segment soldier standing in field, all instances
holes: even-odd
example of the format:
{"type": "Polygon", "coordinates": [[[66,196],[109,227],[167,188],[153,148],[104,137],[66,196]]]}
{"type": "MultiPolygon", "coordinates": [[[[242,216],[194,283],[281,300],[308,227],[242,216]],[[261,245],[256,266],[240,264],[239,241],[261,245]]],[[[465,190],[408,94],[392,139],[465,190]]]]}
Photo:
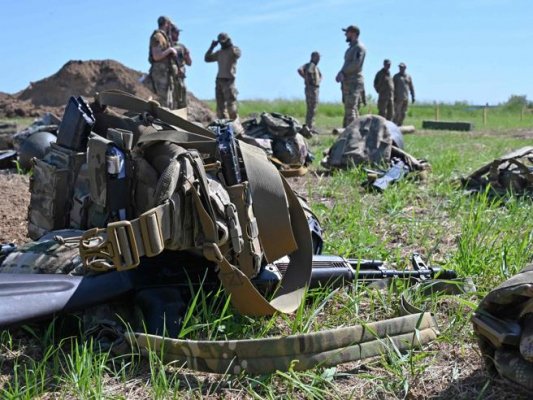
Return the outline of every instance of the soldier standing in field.
{"type": "Polygon", "coordinates": [[[415,101],[415,97],[414,88],[411,76],[405,72],[407,66],[403,63],[399,63],[399,72],[393,76],[394,92],[394,123],[399,126],[401,126],[405,118],[408,107],[409,92],[413,104],[415,101]]]}
{"type": "Polygon", "coordinates": [[[216,39],[212,41],[211,45],[207,51],[204,58],[206,62],[218,62],[218,71],[216,79],[216,90],[217,118],[225,119],[229,113],[229,119],[234,120],[238,118],[237,107],[237,96],[238,92],[235,85],[237,59],[241,57],[241,52],[238,47],[233,45],[232,41],[227,33],[220,33],[216,39]],[[215,48],[219,43],[221,47],[219,51],[213,52],[215,48]]]}
{"type": "Polygon", "coordinates": [[[174,77],[173,104],[175,108],[179,109],[187,107],[187,91],[185,83],[186,73],[186,66],[191,66],[192,62],[189,51],[183,44],[179,43],[179,37],[181,29],[180,30],[174,23],[171,27],[171,35],[172,46],[176,51],[176,57],[174,60],[175,64],[175,68],[173,69],[174,77]]]}
{"type": "Polygon", "coordinates": [[[379,115],[391,121],[392,121],[394,113],[393,97],[394,95],[394,85],[392,76],[390,72],[391,60],[385,59],[383,63],[383,68],[377,72],[374,81],[374,87],[378,95],[378,111],[379,115]]]}
{"type": "Polygon", "coordinates": [[[311,58],[310,62],[305,64],[298,69],[298,74],[304,79],[305,85],[305,92],[307,108],[306,119],[306,126],[311,131],[313,130],[316,111],[319,98],[319,87],[321,82],[322,76],[318,66],[317,66],[320,60],[320,55],[317,51],[311,52],[311,58]]]}
{"type": "Polygon", "coordinates": [[[169,108],[173,108],[173,78],[172,61],[176,56],[177,52],[171,45],[169,36],[172,23],[169,17],[162,16],[158,18],[158,29],[153,32],[150,38],[149,53],[149,61],[151,65],[149,74],[151,78],[154,92],[155,92],[161,105],[169,108]]]}
{"type": "Polygon", "coordinates": [[[345,53],[343,66],[336,77],[336,81],[341,83],[342,95],[342,100],[344,104],[345,111],[343,123],[343,127],[347,126],[359,116],[358,105],[363,102],[361,98],[364,90],[364,79],[362,73],[363,66],[366,54],[366,50],[363,44],[359,42],[360,29],[357,26],[351,25],[344,29],[346,40],[349,44],[349,48],[345,53]]]}

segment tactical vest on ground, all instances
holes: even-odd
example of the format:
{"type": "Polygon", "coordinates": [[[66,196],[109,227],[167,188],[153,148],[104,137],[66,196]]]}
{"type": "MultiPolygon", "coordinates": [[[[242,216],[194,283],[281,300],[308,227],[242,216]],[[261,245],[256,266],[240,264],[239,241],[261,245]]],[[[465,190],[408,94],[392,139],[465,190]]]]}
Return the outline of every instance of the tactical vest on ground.
{"type": "Polygon", "coordinates": [[[512,193],[516,195],[533,197],[533,146],[526,146],[500,157],[478,169],[467,177],[460,180],[464,188],[471,192],[481,192],[489,188],[491,194],[502,195],[508,193],[512,193]]]}
{"type": "Polygon", "coordinates": [[[519,273],[492,290],[481,302],[472,319],[475,333],[477,334],[479,344],[489,371],[497,374],[514,384],[518,384],[533,393],[533,264],[530,264],[519,273]]]}
{"type": "Polygon", "coordinates": [[[147,102],[122,92],[110,91],[99,94],[90,108],[81,98],[71,100],[73,109],[82,110],[83,117],[72,124],[66,112],[58,134],[58,141],[42,160],[36,160],[30,187],[29,234],[35,240],[49,231],[68,228],[85,230],[80,245],[80,254],[86,268],[99,271],[131,269],[138,266],[142,256],[155,256],[166,250],[183,250],[201,255],[218,266],[218,276],[228,292],[236,309],[243,314],[266,315],[276,311],[291,312],[298,307],[310,275],[312,252],[311,237],[306,217],[297,197],[261,149],[238,141],[238,158],[245,179],[229,186],[221,173],[221,161],[214,132],[190,122],[152,102],[147,102]],[[274,299],[268,303],[249,280],[256,276],[264,261],[271,262],[290,254],[291,264],[274,299]],[[112,106],[128,110],[132,116],[122,116],[105,107],[112,106]]]}
{"type": "Polygon", "coordinates": [[[242,125],[244,129],[244,133],[241,137],[242,140],[255,146],[262,148],[267,154],[272,162],[280,171],[285,176],[293,176],[304,175],[307,171],[307,166],[313,161],[313,157],[303,136],[311,137],[311,133],[306,130],[296,119],[291,116],[278,113],[272,113],[262,112],[259,117],[245,120],[242,125]]]}
{"type": "Polygon", "coordinates": [[[370,165],[380,167],[389,165],[393,158],[402,160],[410,171],[421,171],[429,168],[429,164],[424,160],[418,160],[403,149],[403,136],[398,127],[381,116],[371,115],[365,115],[357,119],[342,131],[337,130],[339,135],[334,144],[325,153],[326,155],[321,162],[322,166],[329,169],[345,169],[360,165],[370,165]]]}

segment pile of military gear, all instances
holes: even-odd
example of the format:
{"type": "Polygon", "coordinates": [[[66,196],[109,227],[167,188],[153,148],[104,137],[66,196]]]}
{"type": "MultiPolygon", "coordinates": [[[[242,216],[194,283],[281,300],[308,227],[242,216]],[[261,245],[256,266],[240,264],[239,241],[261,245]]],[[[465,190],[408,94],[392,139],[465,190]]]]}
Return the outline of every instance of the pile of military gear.
{"type": "Polygon", "coordinates": [[[325,157],[321,163],[323,167],[330,169],[346,169],[361,165],[369,166],[373,169],[367,170],[369,178],[369,187],[382,191],[391,183],[399,180],[411,171],[423,171],[429,169],[429,164],[423,160],[418,160],[403,150],[404,146],[402,133],[398,126],[382,117],[374,115],[367,115],[357,119],[342,131],[331,148],[326,151],[325,157]]]}
{"type": "Polygon", "coordinates": [[[499,374],[503,378],[528,390],[533,391],[533,286],[533,264],[529,264],[519,273],[501,284],[490,292],[479,305],[472,319],[474,330],[478,337],[478,342],[488,368],[490,372],[499,374]]]}
{"type": "Polygon", "coordinates": [[[244,132],[240,138],[243,141],[261,148],[266,152],[269,158],[284,176],[293,176],[304,175],[307,171],[307,166],[311,163],[314,158],[304,138],[311,138],[311,133],[306,126],[302,126],[297,119],[291,116],[278,113],[271,113],[263,112],[258,116],[247,119],[242,122],[244,132]]]}
{"type": "MultiPolygon", "coordinates": [[[[81,96],[69,99],[56,139],[42,159],[36,159],[30,187],[29,235],[38,241],[24,246],[18,251],[9,248],[0,270],[4,274],[0,282],[0,326],[7,327],[60,313],[84,310],[91,315],[99,315],[98,311],[86,308],[104,303],[107,310],[118,312],[139,332],[127,336],[130,341],[154,349],[165,344],[165,357],[185,362],[189,367],[219,373],[263,373],[291,367],[295,359],[297,369],[331,365],[381,354],[391,341],[399,351],[419,346],[435,338],[438,332],[432,315],[411,307],[412,315],[372,323],[289,337],[217,342],[171,339],[177,336],[190,299],[190,287],[203,281],[224,286],[237,313],[254,316],[272,315],[276,312],[290,313],[299,307],[307,287],[336,280],[349,282],[355,279],[373,280],[394,277],[422,280],[435,277],[454,278],[454,274],[413,261],[414,270],[398,271],[386,268],[382,262],[358,260],[354,263],[336,257],[314,258],[312,253],[320,251],[321,243],[311,241],[318,221],[311,221],[298,198],[262,150],[235,139],[229,124],[205,129],[158,105],[118,91],[101,92],[90,106],[81,96]],[[117,113],[111,107],[127,110],[127,116],[117,113]],[[110,306],[111,302],[120,300],[121,307],[110,306]],[[167,331],[169,338],[158,336],[167,331]]],[[[101,330],[87,325],[89,332],[107,334],[119,325],[106,322],[101,330]]]]}
{"type": "Polygon", "coordinates": [[[503,195],[511,193],[520,196],[533,196],[533,146],[526,146],[500,157],[478,169],[467,177],[461,179],[462,186],[470,193],[481,192],[488,190],[490,194],[497,195],[503,195]]]}
{"type": "Polygon", "coordinates": [[[2,139],[0,157],[0,169],[14,168],[17,160],[21,169],[29,171],[32,167],[32,158],[42,158],[50,146],[50,143],[55,142],[58,127],[61,121],[58,117],[51,113],[46,113],[43,117],[35,119],[33,123],[28,127],[13,134],[5,135],[9,137],[2,139]]]}

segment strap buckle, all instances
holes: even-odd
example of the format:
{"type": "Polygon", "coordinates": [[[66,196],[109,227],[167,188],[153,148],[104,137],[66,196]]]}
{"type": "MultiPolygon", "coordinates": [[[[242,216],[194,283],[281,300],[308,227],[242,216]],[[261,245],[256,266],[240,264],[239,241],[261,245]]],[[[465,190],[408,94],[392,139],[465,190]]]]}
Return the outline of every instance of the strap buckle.
{"type": "Polygon", "coordinates": [[[141,234],[146,256],[151,257],[158,255],[164,250],[164,238],[161,226],[156,209],[152,209],[139,216],[139,219],[141,234]]]}
{"type": "Polygon", "coordinates": [[[113,269],[120,271],[131,269],[137,267],[140,263],[140,258],[133,229],[130,220],[111,222],[105,229],[99,228],[90,229],[83,233],[80,243],[80,255],[83,261],[84,267],[96,271],[106,271],[113,269]]]}

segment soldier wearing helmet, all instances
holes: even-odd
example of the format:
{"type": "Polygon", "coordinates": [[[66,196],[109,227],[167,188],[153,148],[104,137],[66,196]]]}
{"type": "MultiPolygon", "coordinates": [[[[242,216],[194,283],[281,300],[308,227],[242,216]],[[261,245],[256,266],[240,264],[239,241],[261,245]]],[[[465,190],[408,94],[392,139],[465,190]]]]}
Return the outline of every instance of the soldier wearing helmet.
{"type": "Polygon", "coordinates": [[[172,23],[169,17],[162,16],[158,18],[158,29],[153,32],[150,38],[149,51],[149,61],[151,65],[149,74],[151,78],[153,86],[152,88],[157,95],[161,105],[171,108],[173,108],[173,76],[172,61],[176,56],[177,52],[171,45],[169,36],[172,23]]]}
{"type": "Polygon", "coordinates": [[[305,94],[307,107],[306,120],[306,126],[311,131],[314,127],[314,122],[319,96],[319,87],[321,82],[322,76],[318,66],[317,66],[320,60],[320,55],[317,51],[311,52],[311,58],[310,62],[303,65],[298,69],[298,74],[304,79],[305,85],[305,94]]]}
{"type": "Polygon", "coordinates": [[[206,62],[218,62],[218,71],[216,79],[216,91],[217,117],[220,119],[227,119],[229,114],[229,119],[234,120],[238,118],[237,105],[237,98],[238,92],[235,85],[237,59],[242,55],[240,49],[236,46],[234,46],[231,39],[227,33],[220,33],[216,39],[212,41],[211,45],[205,54],[204,58],[206,62]],[[219,43],[221,48],[215,52],[214,49],[219,43]]]}
{"type": "Polygon", "coordinates": [[[345,111],[343,123],[343,127],[347,126],[359,116],[358,107],[359,103],[363,103],[362,98],[364,91],[364,80],[362,71],[366,53],[366,49],[363,44],[359,42],[360,29],[355,25],[351,25],[344,29],[346,40],[349,44],[349,47],[345,53],[344,58],[344,63],[335,80],[341,84],[342,96],[342,100],[344,104],[345,111]]]}

